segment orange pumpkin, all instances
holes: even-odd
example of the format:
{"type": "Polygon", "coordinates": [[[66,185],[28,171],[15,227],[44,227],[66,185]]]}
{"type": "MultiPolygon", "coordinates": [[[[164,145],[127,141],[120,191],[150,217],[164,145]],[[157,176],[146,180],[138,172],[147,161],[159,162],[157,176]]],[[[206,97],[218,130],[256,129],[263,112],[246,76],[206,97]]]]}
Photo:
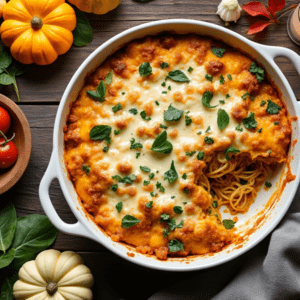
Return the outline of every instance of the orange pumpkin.
{"type": "Polygon", "coordinates": [[[114,9],[120,4],[120,0],[69,0],[69,2],[73,4],[80,10],[89,13],[100,14],[104,14],[114,9]]]}
{"type": "Polygon", "coordinates": [[[73,41],[73,35],[71,31],[75,29],[76,25],[76,16],[72,7],[63,0],[11,0],[4,6],[3,13],[4,21],[0,28],[1,39],[6,46],[10,47],[11,53],[14,58],[22,63],[27,64],[35,63],[39,65],[45,65],[53,63],[59,55],[66,53],[72,45],[73,41]]]}

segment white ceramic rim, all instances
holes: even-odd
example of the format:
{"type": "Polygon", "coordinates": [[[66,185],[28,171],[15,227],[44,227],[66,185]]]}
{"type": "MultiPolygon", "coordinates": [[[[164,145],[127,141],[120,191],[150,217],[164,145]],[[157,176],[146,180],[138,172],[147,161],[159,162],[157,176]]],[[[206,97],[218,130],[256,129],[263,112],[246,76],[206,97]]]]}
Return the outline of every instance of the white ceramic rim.
{"type": "MultiPolygon", "coordinates": [[[[75,231],[63,230],[59,225],[55,224],[60,230],[69,233],[88,237],[100,243],[111,251],[129,261],[145,267],[166,271],[187,271],[198,270],[216,266],[229,261],[241,255],[255,246],[262,240],[274,229],[284,216],[290,205],[294,197],[298,187],[300,176],[300,168],[298,168],[295,181],[289,187],[289,198],[285,201],[285,205],[281,209],[281,213],[276,215],[276,220],[272,222],[267,230],[261,236],[251,243],[247,243],[238,251],[228,253],[227,257],[219,261],[196,266],[185,264],[184,263],[180,266],[173,267],[163,263],[159,264],[151,264],[142,260],[135,260],[120,251],[110,243],[106,243],[100,242],[96,234],[87,222],[87,220],[76,208],[73,204],[70,196],[64,184],[63,178],[67,174],[63,174],[59,164],[58,139],[60,127],[59,123],[61,118],[63,109],[69,95],[77,78],[82,72],[88,63],[101,53],[107,46],[130,33],[158,25],[170,24],[197,25],[211,29],[222,31],[240,40],[252,48],[262,56],[270,64],[274,71],[278,74],[284,85],[287,91],[294,109],[295,109],[296,115],[300,116],[300,110],[297,104],[297,101],[291,88],[285,77],[274,61],[275,57],[280,55],[285,48],[264,46],[253,42],[234,32],[220,26],[200,21],[190,20],[172,19],[152,22],[140,25],[127,30],[117,35],[106,42],[99,47],[92,53],[88,56],[75,73],[69,83],[62,97],[56,117],[53,138],[53,152],[51,157],[54,161],[56,173],[58,179],[65,197],[73,213],[79,222],[73,227],[79,229],[78,223],[82,225],[87,232],[86,234],[81,234],[82,230],[75,231]]],[[[52,222],[51,214],[46,211],[46,204],[43,204],[42,198],[45,191],[40,188],[40,196],[43,208],[52,222]]],[[[298,57],[293,60],[300,74],[300,61],[297,61],[298,57]]],[[[290,55],[293,51],[286,49],[290,55]]],[[[299,128],[299,119],[296,124],[299,128]]]]}

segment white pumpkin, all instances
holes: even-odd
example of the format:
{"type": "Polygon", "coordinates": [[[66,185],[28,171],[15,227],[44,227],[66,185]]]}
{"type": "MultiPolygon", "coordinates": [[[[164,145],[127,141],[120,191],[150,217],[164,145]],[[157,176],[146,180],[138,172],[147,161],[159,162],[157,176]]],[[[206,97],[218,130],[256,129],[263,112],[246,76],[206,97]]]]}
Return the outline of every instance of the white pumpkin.
{"type": "Polygon", "coordinates": [[[91,288],[94,282],[93,277],[89,269],[84,265],[81,257],[72,251],[67,251],[62,253],[56,250],[51,249],[41,252],[34,260],[26,262],[21,268],[19,272],[19,280],[13,285],[13,294],[16,300],[65,300],[89,300],[93,298],[91,288]]]}

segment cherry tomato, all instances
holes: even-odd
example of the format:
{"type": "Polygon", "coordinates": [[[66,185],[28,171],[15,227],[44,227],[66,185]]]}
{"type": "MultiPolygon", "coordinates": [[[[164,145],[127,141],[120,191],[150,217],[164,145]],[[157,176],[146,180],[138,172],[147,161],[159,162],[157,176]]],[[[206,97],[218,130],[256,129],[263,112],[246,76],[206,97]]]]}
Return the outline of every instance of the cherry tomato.
{"type": "Polygon", "coordinates": [[[5,142],[4,138],[0,138],[0,169],[4,169],[8,168],[13,165],[16,161],[18,156],[18,152],[14,142],[10,141],[3,146],[2,144],[5,142]]]}
{"type": "Polygon", "coordinates": [[[4,133],[6,133],[8,130],[11,124],[11,119],[9,113],[2,107],[0,107],[0,130],[4,133]]]}

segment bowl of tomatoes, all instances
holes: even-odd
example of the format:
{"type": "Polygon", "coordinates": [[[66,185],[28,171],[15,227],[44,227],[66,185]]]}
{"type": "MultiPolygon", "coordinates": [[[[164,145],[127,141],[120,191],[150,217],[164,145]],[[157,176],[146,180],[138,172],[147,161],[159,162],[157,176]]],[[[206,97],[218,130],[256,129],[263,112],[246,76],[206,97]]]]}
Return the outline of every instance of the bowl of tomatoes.
{"type": "Polygon", "coordinates": [[[22,176],[29,162],[32,146],[32,140],[30,128],[27,119],[19,107],[10,99],[0,94],[0,194],[2,194],[11,188],[22,176]]]}

